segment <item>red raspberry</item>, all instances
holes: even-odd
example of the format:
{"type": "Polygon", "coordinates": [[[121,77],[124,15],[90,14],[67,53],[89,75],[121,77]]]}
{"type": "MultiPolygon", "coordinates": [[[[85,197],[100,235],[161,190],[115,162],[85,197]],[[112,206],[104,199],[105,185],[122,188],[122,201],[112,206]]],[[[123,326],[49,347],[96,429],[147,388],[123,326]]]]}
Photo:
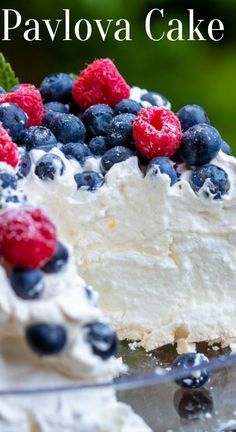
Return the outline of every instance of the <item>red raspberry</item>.
{"type": "Polygon", "coordinates": [[[27,208],[19,208],[17,209],[11,209],[4,211],[0,214],[0,242],[2,255],[6,261],[14,267],[25,268],[40,268],[56,253],[57,240],[56,229],[54,225],[45,213],[39,209],[27,208]]]}
{"type": "Polygon", "coordinates": [[[16,167],[18,163],[19,159],[19,154],[18,149],[16,145],[12,140],[8,133],[4,128],[1,122],[0,123],[0,160],[1,162],[5,162],[13,167],[16,167]]]}
{"type": "Polygon", "coordinates": [[[18,89],[13,92],[0,95],[0,103],[8,102],[10,103],[14,103],[20,107],[28,116],[27,127],[41,125],[44,114],[44,110],[41,95],[38,89],[34,85],[28,84],[22,84],[18,89]]]}
{"type": "Polygon", "coordinates": [[[176,151],[180,145],[182,134],[180,121],[174,113],[170,110],[151,106],[140,111],[133,125],[133,133],[136,146],[141,153],[148,158],[151,159],[158,156],[172,156],[176,151]]]}
{"type": "Polygon", "coordinates": [[[129,98],[130,92],[130,88],[125,81],[114,64],[110,59],[99,59],[101,60],[96,60],[81,72],[73,87],[72,94],[76,103],[84,110],[92,105],[100,103],[109,105],[111,107],[115,106],[121,99],[129,98]]]}

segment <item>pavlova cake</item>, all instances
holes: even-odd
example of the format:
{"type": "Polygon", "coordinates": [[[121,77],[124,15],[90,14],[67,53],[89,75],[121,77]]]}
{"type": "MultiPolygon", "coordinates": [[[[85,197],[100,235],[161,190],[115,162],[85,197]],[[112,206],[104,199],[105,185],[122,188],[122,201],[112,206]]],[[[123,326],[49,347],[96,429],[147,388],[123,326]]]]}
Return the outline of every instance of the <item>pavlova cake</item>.
{"type": "Polygon", "coordinates": [[[234,299],[236,284],[235,260],[236,256],[236,228],[235,217],[236,195],[236,160],[231,154],[231,150],[211,124],[203,108],[196,105],[187,105],[176,114],[172,111],[170,102],[158,93],[129,87],[110,59],[95,60],[75,79],[66,73],[51,74],[43,80],[39,90],[28,84],[23,84],[0,96],[0,119],[21,152],[21,171],[17,187],[29,196],[34,205],[43,206],[56,221],[61,236],[74,246],[79,273],[99,291],[103,310],[109,315],[121,338],[136,340],[148,350],[170,343],[182,342],[183,350],[188,348],[183,344],[201,341],[229,343],[236,341],[236,303],[234,299]]]}
{"type": "Polygon", "coordinates": [[[117,401],[113,387],[96,388],[67,392],[59,392],[58,388],[78,387],[87,384],[106,383],[124,370],[121,360],[114,357],[118,347],[117,335],[97,305],[97,293],[78,275],[72,248],[58,238],[56,227],[47,214],[39,208],[30,205],[25,195],[17,191],[17,178],[21,177],[25,169],[24,159],[19,160],[17,148],[4,128],[0,124],[0,157],[8,161],[0,163],[1,204],[0,217],[0,245],[1,251],[0,274],[0,320],[1,324],[0,339],[0,431],[5,432],[58,432],[67,430],[69,432],[130,432],[136,430],[142,432],[150,430],[139,416],[135,414],[129,406],[117,401]]]}

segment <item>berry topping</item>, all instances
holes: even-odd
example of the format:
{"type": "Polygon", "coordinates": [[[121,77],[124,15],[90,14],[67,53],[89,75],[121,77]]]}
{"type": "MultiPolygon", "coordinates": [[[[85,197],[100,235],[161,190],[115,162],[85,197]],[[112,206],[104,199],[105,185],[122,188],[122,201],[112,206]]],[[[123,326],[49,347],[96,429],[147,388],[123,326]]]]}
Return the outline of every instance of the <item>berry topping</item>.
{"type": "Polygon", "coordinates": [[[19,154],[18,149],[16,145],[12,140],[8,133],[7,132],[4,128],[1,122],[0,123],[0,160],[1,162],[5,162],[13,167],[16,167],[18,163],[19,159],[19,154]]]}
{"type": "Polygon", "coordinates": [[[57,146],[57,141],[54,135],[48,128],[41,126],[31,126],[33,127],[28,128],[26,132],[26,134],[24,134],[23,142],[22,142],[26,147],[26,151],[30,151],[34,149],[38,149],[46,151],[46,152],[57,146]]]}
{"type": "Polygon", "coordinates": [[[58,116],[62,114],[61,112],[57,112],[52,110],[46,110],[45,109],[43,118],[42,123],[42,125],[48,128],[50,128],[50,125],[53,120],[58,116]]]}
{"type": "Polygon", "coordinates": [[[108,141],[107,143],[107,138],[103,136],[96,136],[98,137],[94,137],[89,143],[88,146],[93,155],[98,156],[102,156],[109,148],[108,141]]]}
{"type": "Polygon", "coordinates": [[[205,123],[209,124],[210,122],[208,117],[204,109],[200,106],[193,104],[191,105],[187,105],[180,109],[176,114],[179,119],[181,124],[182,129],[183,133],[191,127],[200,123],[205,123]]]}
{"type": "Polygon", "coordinates": [[[221,145],[221,150],[226,154],[231,156],[232,154],[232,150],[229,144],[226,142],[222,140],[221,145]]]}
{"type": "Polygon", "coordinates": [[[28,118],[27,127],[36,125],[40,125],[42,122],[44,112],[42,100],[39,90],[34,86],[30,84],[23,84],[13,92],[0,95],[0,104],[6,102],[13,103],[17,105],[27,114],[28,118]]]}
{"type": "Polygon", "coordinates": [[[56,137],[58,141],[62,143],[79,142],[83,142],[85,139],[86,130],[84,125],[81,120],[77,117],[71,114],[57,114],[51,121],[49,125],[50,128],[56,137]]]}
{"type": "Polygon", "coordinates": [[[17,141],[20,136],[22,132],[25,128],[27,123],[27,117],[25,113],[20,107],[15,104],[11,103],[3,103],[1,104],[0,105],[0,120],[2,123],[5,129],[7,129],[9,134],[11,137],[13,141],[17,141]]]}
{"type": "Polygon", "coordinates": [[[32,164],[32,162],[30,154],[25,150],[21,147],[19,147],[19,157],[20,157],[18,166],[17,177],[19,179],[23,179],[21,178],[27,177],[30,172],[32,164]]]}
{"type": "Polygon", "coordinates": [[[119,345],[117,336],[115,332],[111,326],[105,323],[97,322],[87,326],[88,332],[86,339],[91,345],[94,354],[100,357],[104,360],[106,360],[116,353],[118,350],[119,345]]]}
{"type": "Polygon", "coordinates": [[[69,113],[69,110],[66,105],[60,102],[49,102],[45,104],[44,105],[44,110],[47,111],[52,111],[60,113],[65,113],[65,114],[69,113]]]}
{"type": "Polygon", "coordinates": [[[167,99],[166,97],[158,93],[154,92],[147,92],[141,96],[141,102],[148,102],[150,105],[159,107],[164,108],[171,109],[171,104],[167,99]]]}
{"type": "Polygon", "coordinates": [[[201,123],[190,128],[183,134],[181,144],[179,151],[182,158],[187,164],[194,165],[201,165],[209,163],[217,154],[221,147],[221,137],[218,131],[213,127],[205,123],[201,123]]]}
{"type": "Polygon", "coordinates": [[[10,281],[11,285],[17,296],[25,300],[31,300],[35,299],[40,298],[43,293],[44,289],[44,282],[43,278],[44,276],[42,271],[38,270],[34,270],[14,269],[10,277],[10,281]]]}
{"type": "Polygon", "coordinates": [[[76,174],[74,177],[77,185],[77,189],[81,189],[93,192],[94,191],[100,188],[104,183],[104,177],[100,173],[93,171],[84,171],[84,172],[76,174]]]}
{"type": "Polygon", "coordinates": [[[62,176],[65,170],[65,165],[62,159],[57,155],[50,153],[46,153],[48,154],[43,155],[37,162],[35,166],[35,173],[40,179],[44,181],[49,180],[54,180],[55,176],[62,176]]]}
{"type": "Polygon", "coordinates": [[[30,325],[26,330],[26,339],[30,347],[37,355],[41,356],[52,355],[60,353],[64,348],[66,344],[67,340],[67,334],[66,330],[63,326],[59,325],[55,325],[49,324],[42,323],[38,324],[30,325]]]}
{"type": "Polygon", "coordinates": [[[57,242],[57,247],[56,252],[50,260],[46,263],[42,270],[46,273],[57,273],[61,271],[66,265],[68,263],[69,255],[68,249],[61,242],[57,242]]]}
{"type": "Polygon", "coordinates": [[[159,156],[172,156],[180,146],[181,138],[182,135],[180,122],[174,113],[170,110],[151,106],[152,107],[145,108],[141,110],[133,124],[133,132],[136,146],[142,154],[150,159],[159,156]]]}
{"type": "Polygon", "coordinates": [[[176,172],[169,158],[165,157],[159,157],[152,159],[149,163],[147,169],[147,173],[152,176],[155,176],[161,173],[164,174],[168,175],[170,179],[170,183],[171,187],[174,184],[178,181],[178,177],[176,172]]]}
{"type": "Polygon", "coordinates": [[[60,149],[68,160],[73,159],[77,161],[83,166],[87,158],[92,157],[92,154],[89,149],[87,145],[83,143],[69,143],[64,145],[60,148],[60,149]]]}
{"type": "Polygon", "coordinates": [[[45,213],[41,209],[25,208],[19,208],[17,209],[9,209],[0,213],[0,237],[1,253],[5,260],[14,267],[27,269],[34,268],[39,268],[45,264],[55,253],[56,249],[57,241],[56,229],[54,225],[45,213]]]}
{"type": "MultiPolygon", "coordinates": [[[[209,362],[208,358],[204,355],[199,353],[188,353],[178,357],[171,367],[174,369],[181,369],[186,370],[191,367],[203,365],[209,362]]],[[[187,377],[176,380],[176,383],[180,386],[193,389],[193,388],[197,388],[201,387],[209,380],[210,376],[209,371],[203,368],[200,370],[194,372],[187,377]]]]}
{"type": "Polygon", "coordinates": [[[45,77],[40,86],[40,92],[44,101],[44,102],[57,101],[65,103],[71,101],[72,89],[74,83],[74,79],[68,74],[64,73],[53,73],[45,77]]]}
{"type": "Polygon", "coordinates": [[[0,188],[3,189],[10,188],[15,190],[17,187],[17,181],[16,176],[12,173],[5,171],[1,169],[0,170],[0,188]]]}
{"type": "Polygon", "coordinates": [[[193,172],[190,183],[194,191],[198,192],[202,189],[204,196],[212,196],[215,200],[220,198],[228,192],[230,188],[230,184],[229,182],[227,173],[221,168],[214,165],[210,164],[202,167],[196,168],[193,172]]]}
{"type": "Polygon", "coordinates": [[[81,118],[86,127],[87,135],[89,139],[99,135],[105,135],[108,126],[113,118],[114,114],[113,110],[108,105],[102,104],[98,104],[90,107],[84,112],[81,118]]]}
{"type": "Polygon", "coordinates": [[[124,99],[119,102],[119,103],[115,105],[114,110],[114,112],[115,116],[121,114],[129,113],[132,114],[137,115],[142,108],[141,104],[138,102],[134,100],[130,99],[124,99]]]}
{"type": "Polygon", "coordinates": [[[121,146],[117,146],[108,150],[102,157],[100,167],[101,165],[101,171],[104,173],[108,172],[112,167],[112,166],[116,164],[124,161],[134,156],[134,152],[126,147],[121,146]]]}
{"type": "Polygon", "coordinates": [[[122,146],[128,146],[133,145],[134,141],[133,134],[133,124],[136,118],[133,114],[126,113],[124,114],[119,114],[111,121],[109,126],[108,126],[106,134],[109,145],[113,147],[121,145],[122,146]]]}
{"type": "Polygon", "coordinates": [[[113,62],[109,59],[99,59],[101,60],[96,60],[80,73],[79,79],[74,84],[72,93],[74,101],[83,109],[86,109],[92,105],[97,104],[106,104],[113,107],[124,98],[129,98],[130,92],[130,88],[120,74],[113,62]]]}

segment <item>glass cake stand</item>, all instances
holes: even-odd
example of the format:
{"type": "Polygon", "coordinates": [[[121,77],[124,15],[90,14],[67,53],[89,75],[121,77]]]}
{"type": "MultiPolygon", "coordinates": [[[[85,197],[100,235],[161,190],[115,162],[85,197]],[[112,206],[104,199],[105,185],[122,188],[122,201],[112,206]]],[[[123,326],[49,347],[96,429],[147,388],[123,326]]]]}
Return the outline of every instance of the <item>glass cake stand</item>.
{"type": "MultiPolygon", "coordinates": [[[[43,387],[35,389],[0,390],[0,401],[5,399],[30,397],[31,398],[54,398],[60,394],[76,397],[79,404],[79,396],[85,391],[95,391],[99,393],[104,388],[114,388],[119,400],[132,406],[135,412],[141,416],[154,432],[236,432],[236,354],[231,354],[229,350],[218,347],[209,348],[206,344],[198,344],[198,351],[207,355],[210,360],[208,364],[204,365],[204,369],[209,369],[211,373],[211,380],[202,388],[194,390],[188,390],[178,387],[175,383],[176,379],[186,377],[186,372],[171,370],[170,366],[176,357],[176,349],[170,346],[146,354],[143,349],[134,347],[128,344],[122,344],[120,353],[125,363],[129,365],[129,372],[124,376],[117,378],[114,383],[102,384],[89,384],[49,388],[43,387]]],[[[198,367],[190,367],[187,374],[200,369],[198,367]]]]}

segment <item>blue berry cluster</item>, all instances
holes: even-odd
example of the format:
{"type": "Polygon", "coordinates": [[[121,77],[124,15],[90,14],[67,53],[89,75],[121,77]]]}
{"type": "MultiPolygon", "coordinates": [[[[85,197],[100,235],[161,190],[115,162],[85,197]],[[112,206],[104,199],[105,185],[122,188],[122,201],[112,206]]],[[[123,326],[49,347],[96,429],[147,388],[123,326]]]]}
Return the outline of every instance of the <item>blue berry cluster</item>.
{"type": "Polygon", "coordinates": [[[142,170],[155,178],[159,173],[166,174],[169,178],[172,187],[181,177],[178,171],[178,165],[184,163],[192,172],[190,183],[192,188],[197,194],[204,188],[205,196],[218,200],[230,190],[229,180],[226,172],[211,163],[220,150],[229,155],[233,154],[231,148],[221,137],[219,133],[210,123],[208,116],[203,108],[194,104],[185,106],[178,111],[177,115],[181,124],[183,134],[181,144],[176,154],[169,158],[163,156],[148,160],[138,152],[134,144],[133,131],[133,124],[142,107],[151,105],[171,109],[171,103],[162,95],[155,92],[147,92],[141,95],[140,102],[130,99],[123,99],[112,108],[105,104],[96,104],[83,111],[76,107],[72,99],[72,89],[75,79],[70,75],[62,72],[48,75],[41,83],[40,90],[44,105],[44,112],[43,125],[27,127],[27,117],[23,110],[14,104],[4,103],[0,105],[0,120],[9,131],[12,138],[21,148],[21,157],[17,177],[21,179],[29,174],[31,167],[31,160],[30,151],[37,149],[43,152],[34,169],[36,176],[43,181],[49,181],[64,174],[66,168],[59,151],[55,155],[51,150],[56,147],[61,151],[65,158],[77,161],[83,167],[88,158],[101,158],[100,167],[100,173],[91,170],[76,174],[74,178],[78,189],[82,189],[93,192],[102,187],[105,182],[105,176],[114,164],[120,163],[133,156],[137,156],[142,170]]]}
{"type": "Polygon", "coordinates": [[[180,160],[192,168],[192,173],[190,183],[194,191],[197,193],[203,188],[205,197],[211,197],[215,200],[221,199],[230,189],[230,185],[227,173],[222,168],[210,163],[217,155],[220,150],[229,155],[233,153],[232,152],[229,145],[223,141],[218,131],[211,125],[208,117],[203,108],[197,105],[187,105],[178,111],[177,115],[181,123],[183,134],[181,144],[178,153],[179,162],[180,160]]]}

